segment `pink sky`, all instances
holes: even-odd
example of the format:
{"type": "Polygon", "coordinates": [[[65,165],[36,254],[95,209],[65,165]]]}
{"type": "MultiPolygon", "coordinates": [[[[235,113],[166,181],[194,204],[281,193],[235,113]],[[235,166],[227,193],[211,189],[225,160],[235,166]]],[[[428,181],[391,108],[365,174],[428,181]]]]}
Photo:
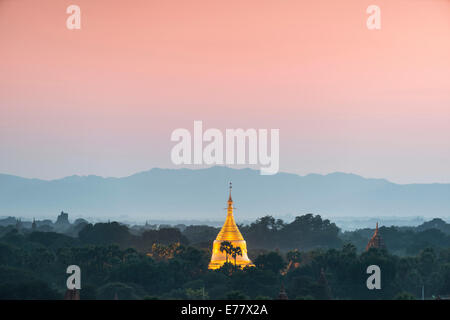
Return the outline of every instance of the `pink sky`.
{"type": "Polygon", "coordinates": [[[0,173],[49,179],[75,174],[95,174],[105,176],[123,176],[154,167],[174,167],[170,160],[170,133],[180,126],[192,130],[193,120],[202,120],[205,128],[280,128],[280,170],[300,174],[342,171],[404,183],[417,182],[450,182],[450,0],[317,0],[313,1],[265,0],[203,1],[29,0],[0,0],[0,173]],[[366,8],[372,4],[381,6],[382,30],[371,31],[366,28],[366,8]],[[82,14],[82,30],[66,29],[66,8],[71,4],[80,5],[82,14]]]}

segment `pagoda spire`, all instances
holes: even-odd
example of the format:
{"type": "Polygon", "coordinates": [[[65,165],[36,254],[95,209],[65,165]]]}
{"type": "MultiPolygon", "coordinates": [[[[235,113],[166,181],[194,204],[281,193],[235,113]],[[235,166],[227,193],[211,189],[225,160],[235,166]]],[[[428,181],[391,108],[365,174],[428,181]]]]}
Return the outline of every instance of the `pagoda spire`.
{"type": "Polygon", "coordinates": [[[231,194],[232,188],[232,182],[230,182],[229,185],[229,197],[228,202],[233,202],[231,194]]]}
{"type": "Polygon", "coordinates": [[[372,237],[368,243],[366,247],[366,251],[367,251],[371,248],[379,248],[381,249],[386,248],[386,247],[382,238],[379,232],[378,222],[377,221],[376,228],[372,237]]]}
{"type": "Polygon", "coordinates": [[[284,287],[284,283],[282,281],[281,286],[279,293],[278,300],[288,300],[288,297],[284,287]]]}

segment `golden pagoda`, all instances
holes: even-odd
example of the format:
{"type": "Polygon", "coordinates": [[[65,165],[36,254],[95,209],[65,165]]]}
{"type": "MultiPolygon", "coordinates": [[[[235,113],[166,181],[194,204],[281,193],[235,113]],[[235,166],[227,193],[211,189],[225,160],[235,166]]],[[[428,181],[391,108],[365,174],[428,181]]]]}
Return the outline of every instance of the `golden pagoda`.
{"type": "MultiPolygon", "coordinates": [[[[240,247],[242,255],[236,255],[236,265],[242,268],[246,266],[254,266],[250,259],[248,257],[246,243],[235,222],[233,214],[233,201],[231,195],[231,191],[232,187],[230,182],[230,190],[228,202],[227,215],[225,222],[222,228],[213,244],[212,255],[208,268],[211,269],[219,269],[227,260],[227,255],[225,251],[221,253],[221,242],[227,241],[231,243],[233,247],[240,247]]],[[[234,264],[235,260],[229,253],[227,261],[234,264]]]]}

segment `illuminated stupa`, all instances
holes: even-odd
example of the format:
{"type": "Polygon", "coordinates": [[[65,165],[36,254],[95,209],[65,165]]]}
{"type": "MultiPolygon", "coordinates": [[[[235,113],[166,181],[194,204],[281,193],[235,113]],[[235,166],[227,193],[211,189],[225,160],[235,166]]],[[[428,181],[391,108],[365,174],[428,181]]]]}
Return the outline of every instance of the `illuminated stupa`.
{"type": "MultiPolygon", "coordinates": [[[[233,201],[231,195],[231,189],[232,187],[230,182],[230,190],[228,202],[227,215],[225,222],[221,230],[217,236],[213,244],[212,255],[211,260],[208,267],[210,269],[216,269],[221,267],[225,263],[227,258],[225,251],[223,252],[220,251],[221,243],[224,241],[228,241],[235,247],[240,247],[243,255],[236,255],[236,265],[242,268],[246,266],[254,266],[250,260],[247,255],[247,250],[246,243],[235,222],[233,214],[233,201]]],[[[234,263],[234,258],[228,253],[228,262],[235,264],[234,263]]]]}

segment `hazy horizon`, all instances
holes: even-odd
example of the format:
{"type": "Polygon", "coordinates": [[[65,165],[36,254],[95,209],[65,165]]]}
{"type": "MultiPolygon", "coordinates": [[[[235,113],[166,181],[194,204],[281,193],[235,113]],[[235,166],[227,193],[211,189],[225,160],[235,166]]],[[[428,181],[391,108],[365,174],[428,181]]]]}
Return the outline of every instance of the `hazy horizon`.
{"type": "Polygon", "coordinates": [[[439,217],[448,216],[450,209],[450,184],[415,184],[399,185],[383,179],[369,179],[353,174],[337,173],[326,175],[311,174],[304,176],[287,173],[265,176],[260,175],[258,170],[214,166],[210,168],[193,170],[179,169],[153,169],[122,178],[103,178],[99,176],[72,176],[62,179],[49,181],[34,179],[26,179],[14,176],[0,175],[0,215],[8,215],[33,216],[53,214],[61,210],[70,212],[76,216],[80,215],[106,219],[114,217],[141,219],[201,219],[222,220],[224,207],[228,196],[228,182],[233,181],[233,198],[239,209],[236,213],[237,220],[254,219],[268,214],[279,216],[313,213],[328,217],[357,216],[361,217],[378,216],[392,216],[403,217],[408,216],[439,217]]]}
{"type": "MultiPolygon", "coordinates": [[[[450,224],[450,215],[446,217],[445,216],[430,218],[431,217],[409,216],[402,217],[388,216],[358,217],[357,216],[337,217],[321,215],[322,219],[327,219],[334,223],[343,231],[341,232],[367,228],[374,229],[377,222],[380,227],[389,227],[393,226],[400,227],[415,227],[434,219],[440,219],[450,224]]],[[[224,213],[222,218],[218,217],[217,220],[201,219],[185,219],[181,218],[167,219],[147,218],[135,219],[132,217],[121,217],[99,218],[79,215],[77,216],[73,215],[69,212],[64,212],[69,214],[69,222],[73,224],[78,219],[83,219],[90,223],[98,223],[117,222],[129,226],[144,226],[145,224],[161,226],[162,225],[169,225],[173,227],[180,224],[188,226],[191,225],[203,225],[212,226],[218,228],[222,227],[225,220],[226,214],[224,213]]],[[[50,220],[55,223],[59,214],[58,212],[53,215],[39,217],[39,216],[31,218],[25,217],[0,215],[0,220],[10,218],[20,219],[22,223],[32,223],[33,220],[39,221],[50,220]]],[[[249,225],[264,216],[254,219],[235,219],[239,225],[249,225]]],[[[276,219],[281,219],[286,223],[291,223],[296,216],[284,216],[272,215],[276,219]]]]}

